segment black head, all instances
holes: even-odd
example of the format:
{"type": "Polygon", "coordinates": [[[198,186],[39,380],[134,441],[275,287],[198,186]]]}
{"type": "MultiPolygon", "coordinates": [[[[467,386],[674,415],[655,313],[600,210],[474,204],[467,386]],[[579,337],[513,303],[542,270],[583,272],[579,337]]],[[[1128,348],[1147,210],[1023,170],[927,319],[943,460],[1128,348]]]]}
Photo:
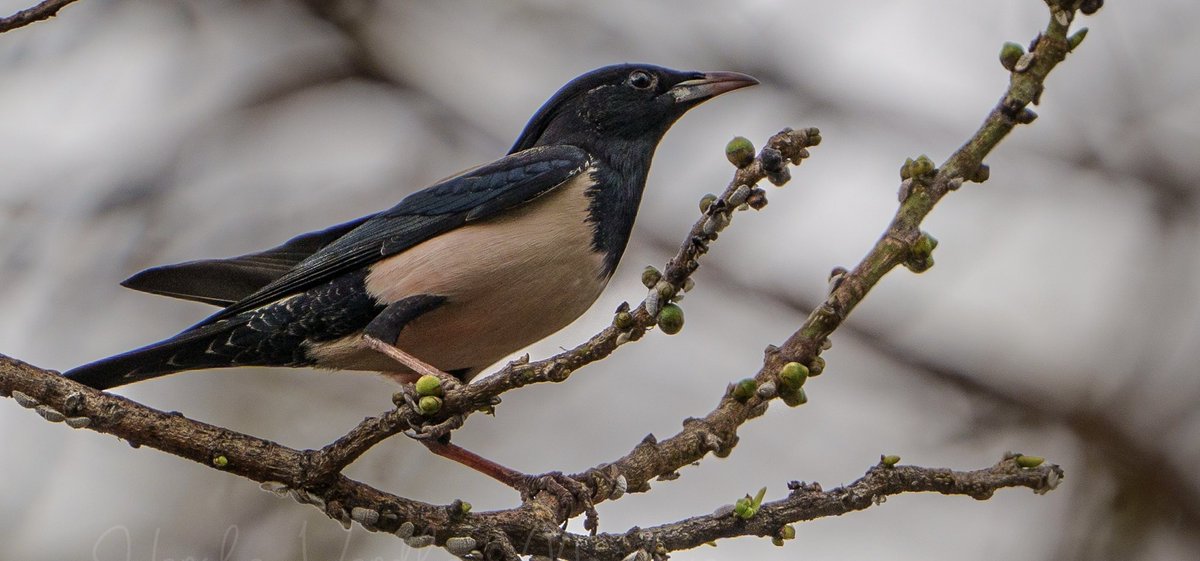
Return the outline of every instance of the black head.
{"type": "Polygon", "coordinates": [[[624,64],[604,67],[582,75],[565,85],[544,104],[530,121],[510,151],[515,152],[544,144],[575,144],[587,148],[599,139],[611,140],[642,141],[656,144],[670,126],[689,109],[722,93],[759,83],[753,77],[733,72],[688,72],[641,64],[624,64]]]}

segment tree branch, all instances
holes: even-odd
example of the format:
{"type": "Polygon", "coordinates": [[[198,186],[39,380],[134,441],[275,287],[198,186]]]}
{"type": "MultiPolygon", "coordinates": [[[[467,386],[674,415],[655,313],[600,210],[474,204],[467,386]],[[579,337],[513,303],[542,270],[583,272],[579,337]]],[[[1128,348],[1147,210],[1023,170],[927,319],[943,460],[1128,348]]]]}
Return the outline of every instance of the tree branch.
{"type": "Polygon", "coordinates": [[[579,555],[592,560],[622,559],[632,551],[673,551],[695,547],[716,539],[739,536],[776,536],[785,524],[848,513],[881,503],[884,496],[927,491],[985,499],[998,489],[1021,486],[1043,493],[1054,488],[1064,475],[1060,467],[1046,463],[1035,468],[1020,468],[1013,454],[989,469],[961,472],[938,468],[877,465],[855,483],[825,492],[816,484],[789,483],[792,492],[784,499],[763,504],[749,520],[734,515],[728,505],[714,513],[656,527],[618,534],[610,533],[587,536],[561,531],[554,520],[534,514],[538,507],[532,502],[516,509],[473,514],[458,504],[437,506],[396,496],[338,475],[318,487],[304,488],[311,468],[309,454],[279,444],[146,407],[127,399],[88,388],[54,373],[0,355],[0,390],[51,420],[82,428],[76,419],[89,419],[86,428],[117,436],[263,483],[263,488],[319,508],[348,527],[353,520],[369,530],[395,532],[415,547],[437,544],[453,549],[471,543],[469,550],[455,552],[461,556],[484,544],[480,552],[494,551],[502,560],[515,558],[502,553],[579,555]],[[55,416],[53,411],[87,416],[55,416]]]}
{"type": "Polygon", "coordinates": [[[46,0],[28,9],[19,11],[12,15],[4,18],[0,18],[0,33],[6,32],[21,27],[29,25],[35,22],[48,19],[55,16],[62,8],[76,1],[77,0],[46,0]]]}

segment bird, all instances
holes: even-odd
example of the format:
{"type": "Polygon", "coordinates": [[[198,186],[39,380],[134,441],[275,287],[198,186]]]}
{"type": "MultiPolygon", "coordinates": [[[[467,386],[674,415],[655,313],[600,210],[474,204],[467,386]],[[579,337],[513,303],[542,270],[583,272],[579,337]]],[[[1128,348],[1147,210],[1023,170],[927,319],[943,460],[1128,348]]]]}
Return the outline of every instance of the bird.
{"type": "Polygon", "coordinates": [[[101,390],[190,370],[258,366],[378,371],[401,382],[412,382],[429,368],[465,383],[502,358],[552,334],[581,316],[599,296],[616,269],[629,240],[656,147],[672,124],[690,109],[720,94],[759,83],[742,73],[681,71],[648,64],[618,64],[590,71],[566,83],[533,115],[505,156],[414,192],[387,210],[293,238],[272,249],[230,258],[198,260],[146,269],[121,283],[135,290],[220,306],[220,310],[170,338],[65,371],[65,377],[101,390]]]}

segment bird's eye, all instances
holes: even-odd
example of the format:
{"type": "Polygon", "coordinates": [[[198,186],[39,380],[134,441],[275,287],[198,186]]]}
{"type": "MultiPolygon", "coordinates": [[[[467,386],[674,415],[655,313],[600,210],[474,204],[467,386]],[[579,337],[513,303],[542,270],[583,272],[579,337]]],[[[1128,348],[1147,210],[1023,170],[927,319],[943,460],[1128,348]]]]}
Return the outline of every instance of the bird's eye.
{"type": "Polygon", "coordinates": [[[647,72],[640,70],[636,70],[629,75],[628,82],[631,86],[638,89],[650,89],[655,83],[655,78],[647,72]]]}

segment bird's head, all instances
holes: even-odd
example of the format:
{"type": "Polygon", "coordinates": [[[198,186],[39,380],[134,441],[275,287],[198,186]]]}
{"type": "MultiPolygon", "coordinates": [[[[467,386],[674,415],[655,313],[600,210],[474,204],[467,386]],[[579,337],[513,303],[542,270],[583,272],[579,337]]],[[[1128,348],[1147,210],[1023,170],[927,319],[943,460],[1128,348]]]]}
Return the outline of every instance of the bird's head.
{"type": "Polygon", "coordinates": [[[679,71],[646,64],[623,64],[600,68],[578,77],[564,86],[543,105],[530,121],[512,148],[510,153],[545,144],[591,144],[597,141],[647,141],[654,145],[672,124],[689,109],[720,94],[759,83],[753,77],[733,72],[703,72],[679,71]]]}

